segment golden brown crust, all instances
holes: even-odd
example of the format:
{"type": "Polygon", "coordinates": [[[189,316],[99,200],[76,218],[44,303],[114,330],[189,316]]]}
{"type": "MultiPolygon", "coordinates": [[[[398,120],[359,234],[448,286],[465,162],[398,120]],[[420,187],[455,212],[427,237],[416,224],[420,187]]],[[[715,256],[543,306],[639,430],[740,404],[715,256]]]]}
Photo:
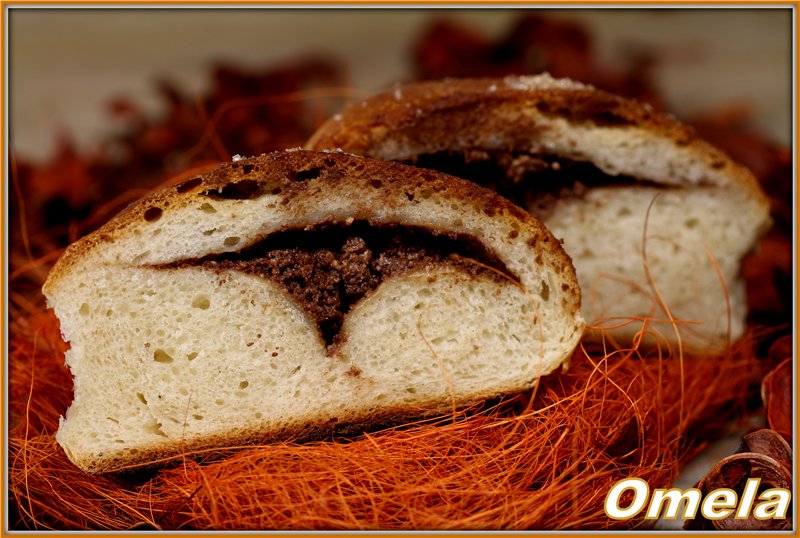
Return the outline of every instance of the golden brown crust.
{"type": "MultiPolygon", "coordinates": [[[[79,259],[93,249],[114,242],[127,227],[137,225],[148,218],[148,212],[168,211],[171,206],[214,197],[243,197],[254,196],[263,190],[280,193],[280,204],[324,197],[327,183],[347,182],[355,190],[378,190],[383,207],[392,207],[408,202],[410,196],[438,193],[474,207],[488,215],[524,221],[531,233],[528,241],[539,246],[556,259],[564,255],[567,265],[571,262],[551,233],[537,220],[515,205],[500,197],[490,190],[451,176],[398,163],[379,161],[340,152],[316,152],[300,150],[266,154],[225,164],[208,173],[155,192],[128,207],[101,228],[71,245],[53,267],[45,284],[45,290],[60,278],[79,259]],[[307,180],[313,176],[325,181],[309,190],[307,180]]],[[[357,219],[370,215],[352,215],[357,219]]]]}
{"type": "MultiPolygon", "coordinates": [[[[369,155],[369,150],[378,143],[384,130],[392,131],[418,125],[421,119],[433,116],[442,118],[433,126],[448,129],[446,115],[465,110],[490,123],[491,119],[483,115],[501,103],[535,108],[542,114],[563,117],[573,122],[587,122],[601,126],[635,126],[658,132],[684,146],[698,138],[692,128],[637,102],[583,84],[569,84],[533,86],[513,82],[515,78],[498,79],[486,78],[481,79],[450,79],[412,83],[376,95],[362,102],[351,106],[321,127],[308,142],[307,149],[337,148],[355,153],[369,155]]],[[[529,140],[525,133],[519,133],[525,140],[529,140]]]]}
{"type": "Polygon", "coordinates": [[[453,149],[453,140],[457,139],[461,147],[480,149],[486,146],[480,141],[470,141],[478,130],[482,141],[489,132],[502,141],[500,148],[510,151],[529,151],[543,127],[530,115],[521,112],[528,109],[541,117],[565,119],[569,124],[623,130],[633,128],[644,130],[652,136],[668,139],[676,146],[682,148],[710,169],[726,172],[731,184],[740,186],[765,206],[767,201],[750,172],[734,162],[723,152],[700,139],[692,128],[665,114],[657,112],[649,106],[589,86],[563,79],[552,79],[547,74],[534,77],[507,77],[503,79],[449,79],[408,84],[377,95],[351,106],[325,123],[309,140],[306,147],[313,150],[338,149],[375,158],[388,158],[384,150],[388,145],[397,144],[425,148],[431,153],[453,149]]]}

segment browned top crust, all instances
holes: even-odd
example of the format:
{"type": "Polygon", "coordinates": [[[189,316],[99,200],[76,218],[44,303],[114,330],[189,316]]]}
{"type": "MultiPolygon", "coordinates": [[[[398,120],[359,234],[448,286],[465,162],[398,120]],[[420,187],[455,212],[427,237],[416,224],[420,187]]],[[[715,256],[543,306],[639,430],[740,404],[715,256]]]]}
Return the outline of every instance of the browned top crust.
{"type": "MultiPolygon", "coordinates": [[[[657,150],[648,150],[654,162],[671,158],[679,160],[683,154],[692,164],[676,171],[668,183],[692,186],[700,184],[741,187],[754,197],[766,202],[752,174],[731,160],[725,153],[701,140],[691,127],[646,105],[567,79],[555,79],[546,74],[536,76],[508,77],[500,79],[450,79],[407,84],[379,94],[349,107],[326,122],[307,142],[307,149],[336,149],[376,158],[406,160],[418,154],[453,150],[486,149],[490,142],[496,150],[549,153],[566,156],[576,147],[573,135],[582,136],[586,129],[605,130],[604,135],[582,143],[594,145],[597,152],[605,144],[610,152],[620,152],[619,134],[628,133],[652,144],[669,141],[676,153],[667,158],[657,150]],[[546,121],[563,121],[567,124],[559,127],[558,147],[552,146],[553,126],[546,121]]],[[[663,176],[646,177],[646,170],[639,174],[623,171],[627,175],[655,181],[665,180],[663,176]]],[[[579,147],[572,156],[592,160],[579,147]]],[[[623,162],[623,157],[615,156],[614,162],[623,162]]],[[[673,165],[664,165],[662,169],[672,169],[673,165]]]]}
{"type": "MultiPolygon", "coordinates": [[[[369,202],[359,207],[360,213],[350,215],[351,219],[369,221],[379,219],[384,210],[405,205],[434,194],[497,219],[519,223],[520,240],[525,241],[552,263],[556,273],[564,275],[570,282],[574,282],[574,268],[559,242],[540,222],[520,208],[489,190],[467,181],[440,173],[398,163],[375,160],[339,152],[313,152],[302,149],[271,153],[227,163],[206,174],[197,176],[182,183],[156,191],[127,208],[98,230],[71,245],[53,267],[44,286],[45,293],[80,261],[95,249],[115,249],[136,229],[161,218],[162,214],[179,207],[217,200],[254,200],[253,204],[261,204],[257,199],[265,193],[277,196],[275,205],[289,208],[294,214],[319,207],[334,187],[346,187],[345,195],[359,200],[362,194],[369,202]]],[[[579,308],[580,296],[575,284],[569,298],[570,310],[579,308]]],[[[249,246],[272,232],[267,231],[246,244],[237,245],[237,250],[249,246]]]]}
{"type": "Polygon", "coordinates": [[[500,103],[535,107],[541,114],[563,117],[572,122],[585,122],[600,126],[635,126],[659,132],[683,146],[698,138],[693,129],[669,116],[657,112],[649,106],[577,82],[547,78],[548,83],[525,83],[535,77],[509,77],[502,79],[489,78],[475,79],[448,79],[407,84],[376,95],[349,107],[322,126],[306,144],[309,149],[337,148],[359,154],[369,154],[370,147],[379,141],[377,128],[400,129],[419,123],[421,117],[474,108],[476,117],[500,103]]]}

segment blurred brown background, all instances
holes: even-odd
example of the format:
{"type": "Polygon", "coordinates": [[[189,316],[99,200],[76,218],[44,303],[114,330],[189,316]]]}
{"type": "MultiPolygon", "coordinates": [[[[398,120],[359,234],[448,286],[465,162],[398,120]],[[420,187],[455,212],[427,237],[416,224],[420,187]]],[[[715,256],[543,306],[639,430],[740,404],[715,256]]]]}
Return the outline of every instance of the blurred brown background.
{"type": "MultiPolygon", "coordinates": [[[[341,61],[346,66],[348,83],[358,89],[375,90],[415,76],[413,47],[434,21],[445,17],[493,40],[508,32],[523,10],[472,9],[439,10],[411,9],[12,9],[9,16],[11,141],[13,150],[27,159],[43,159],[53,154],[57,130],[66,132],[86,149],[115,127],[106,109],[110,99],[127,95],[152,115],[164,110],[153,81],[165,78],[189,93],[201,93],[209,89],[211,63],[223,62],[254,70],[291,62],[309,54],[341,61]]],[[[586,29],[597,64],[617,70],[637,54],[651,55],[653,80],[664,97],[667,109],[685,118],[734,101],[752,106],[752,123],[773,140],[787,144],[790,139],[791,49],[791,11],[787,9],[614,9],[524,10],[528,14],[576,22],[586,29]]]]}

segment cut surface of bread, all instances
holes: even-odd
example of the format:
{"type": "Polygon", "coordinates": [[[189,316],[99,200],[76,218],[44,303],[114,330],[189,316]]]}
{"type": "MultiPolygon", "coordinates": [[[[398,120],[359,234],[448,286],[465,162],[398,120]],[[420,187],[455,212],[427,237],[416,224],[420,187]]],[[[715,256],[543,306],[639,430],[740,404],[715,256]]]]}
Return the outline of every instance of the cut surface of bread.
{"type": "Polygon", "coordinates": [[[71,347],[65,357],[74,377],[74,399],[56,436],[73,463],[93,473],[151,464],[189,451],[327,434],[339,429],[391,422],[427,411],[440,411],[532,387],[540,377],[565,364],[583,332],[579,292],[573,266],[556,239],[539,221],[489,190],[441,173],[334,152],[287,151],[234,161],[206,175],[155,193],[130,207],[99,230],[70,246],[51,272],[43,290],[71,347]]]}
{"type": "Polygon", "coordinates": [[[356,104],[326,122],[308,142],[308,149],[338,149],[375,158],[403,162],[456,175],[489,187],[538,217],[561,241],[574,262],[583,292],[583,314],[589,323],[606,330],[589,333],[636,340],[645,333],[645,342],[675,345],[679,340],[686,349],[717,350],[744,333],[747,310],[740,261],[770,224],[768,202],[751,173],[728,158],[724,153],[697,138],[692,129],[648,107],[577,82],[543,75],[490,79],[456,79],[408,84],[356,104]]]}

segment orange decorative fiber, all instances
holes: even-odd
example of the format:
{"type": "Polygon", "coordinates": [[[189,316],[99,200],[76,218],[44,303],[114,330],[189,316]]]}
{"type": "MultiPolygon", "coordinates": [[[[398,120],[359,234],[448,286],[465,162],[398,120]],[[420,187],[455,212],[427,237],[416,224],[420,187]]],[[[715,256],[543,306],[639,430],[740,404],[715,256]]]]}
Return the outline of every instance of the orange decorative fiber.
{"type": "MultiPolygon", "coordinates": [[[[743,411],[773,362],[756,359],[755,344],[767,339],[755,329],[723,355],[683,357],[679,349],[624,349],[609,338],[607,346],[585,344],[575,351],[569,370],[546,377],[535,390],[379,432],[302,444],[288,442],[187,454],[158,469],[119,475],[89,476],[70,463],[53,437],[72,397],[72,377],[64,365],[64,344],[55,315],[45,309],[40,290],[48,271],[66,245],[93,229],[169,175],[171,185],[212,168],[235,152],[249,154],[301,145],[327,115],[363,94],[347,85],[345,65],[312,59],[256,75],[220,65],[215,71],[212,95],[188,99],[170,83],[159,87],[167,114],[154,122],[124,98],[114,104],[116,113],[128,123],[131,133],[113,140],[96,156],[80,156],[68,142],[52,162],[38,167],[11,158],[8,369],[9,525],[13,529],[463,529],[608,529],[641,526],[644,520],[612,521],[603,512],[603,501],[612,484],[624,478],[639,477],[653,488],[671,485],[683,464],[704,447],[705,439],[722,434],[743,411]],[[121,147],[129,157],[123,163],[111,158],[121,147]],[[61,200],[67,207],[55,212],[46,203],[61,200]]],[[[519,19],[518,28],[543,30],[511,33],[496,43],[449,24],[441,24],[418,41],[417,72],[430,78],[465,74],[485,76],[527,71],[532,50],[537,58],[558,58],[560,73],[657,104],[663,102],[650,81],[646,58],[621,73],[611,73],[596,64],[585,30],[537,17],[519,19]],[[501,48],[511,62],[496,66],[501,48]]],[[[753,319],[777,332],[787,330],[791,303],[791,153],[745,131],[741,116],[727,112],[698,121],[699,131],[756,171],[772,200],[776,229],[745,266],[753,319]]],[[[610,319],[595,332],[630,323],[657,326],[664,332],[679,322],[684,329],[692,321],[654,318],[664,307],[657,290],[630,283],[637,292],[653,295],[654,307],[648,319],[610,319]]],[[[663,342],[644,331],[639,341],[663,342]]],[[[646,235],[642,235],[642,261],[646,268],[646,235]]]]}
{"type": "MultiPolygon", "coordinates": [[[[669,486],[684,463],[703,447],[703,431],[719,436],[744,409],[748,397],[758,395],[758,385],[771,363],[757,359],[753,344],[765,336],[753,331],[724,354],[684,358],[680,348],[624,348],[607,337],[607,345],[584,344],[574,352],[569,370],[548,375],[535,390],[378,432],[301,444],[289,442],[191,453],[168,462],[160,469],[117,475],[90,476],[72,465],[54,439],[59,420],[72,400],[72,379],[63,362],[67,345],[61,340],[57,318],[44,308],[40,289],[47,272],[63,248],[53,246],[52,229],[44,229],[15,243],[11,251],[9,337],[9,467],[10,525],[17,529],[406,529],[609,529],[647,525],[643,520],[613,521],[604,514],[603,501],[612,484],[624,478],[640,477],[653,488],[669,486]],[[33,253],[47,252],[33,260],[33,253]]],[[[614,325],[636,323],[644,327],[638,340],[667,344],[647,330],[656,325],[662,332],[692,321],[667,318],[608,319],[605,326],[591,328],[600,334],[614,325]]],[[[83,222],[70,224],[69,239],[99,224],[118,208],[142,193],[131,189],[99,207],[83,222]]],[[[178,177],[185,178],[207,169],[201,162],[178,177]]]]}
{"type": "Polygon", "coordinates": [[[13,527],[33,529],[134,528],[193,529],[603,529],[642,525],[642,520],[610,521],[603,513],[603,499],[613,483],[625,477],[642,477],[652,488],[670,485],[683,463],[703,445],[690,432],[723,429],[761,379],[765,365],[754,357],[747,338],[724,355],[686,358],[647,356],[634,349],[609,351],[582,346],[575,352],[569,371],[546,377],[535,391],[399,427],[352,438],[298,444],[289,442],[185,455],[160,470],[142,471],[127,475],[89,476],[72,465],[53,439],[59,420],[71,398],[71,378],[62,361],[65,344],[61,341],[56,318],[39,307],[12,317],[10,347],[10,391],[9,482],[13,527]]]}

